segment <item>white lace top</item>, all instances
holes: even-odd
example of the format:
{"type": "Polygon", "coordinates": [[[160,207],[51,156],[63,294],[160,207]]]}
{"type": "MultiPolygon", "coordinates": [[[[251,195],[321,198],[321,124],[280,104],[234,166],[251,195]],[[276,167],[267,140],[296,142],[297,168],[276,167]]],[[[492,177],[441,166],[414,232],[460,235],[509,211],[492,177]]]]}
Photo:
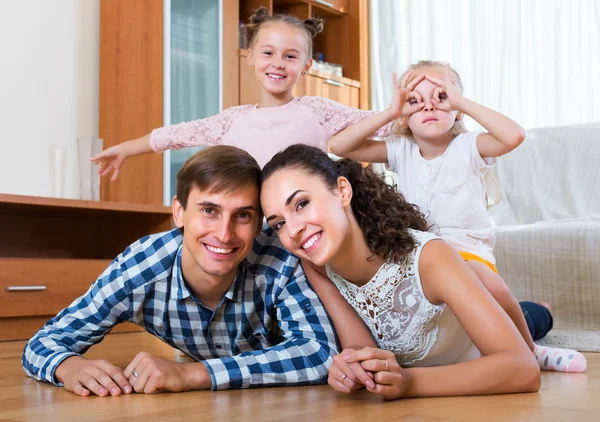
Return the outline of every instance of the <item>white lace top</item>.
{"type": "Polygon", "coordinates": [[[424,295],[419,274],[418,265],[420,254],[424,245],[430,240],[440,238],[430,233],[409,230],[417,244],[416,249],[400,262],[384,264],[367,284],[359,287],[339,276],[328,265],[326,268],[328,276],[335,284],[343,296],[353,307],[369,328],[379,347],[394,353],[401,366],[423,366],[446,365],[465,361],[481,357],[479,352],[446,304],[434,305],[424,295]]]}
{"type": "MultiPolygon", "coordinates": [[[[355,109],[325,98],[313,96],[296,97],[283,106],[258,108],[254,105],[243,105],[229,108],[218,114],[202,119],[168,126],[154,130],[151,135],[150,144],[154,151],[159,152],[169,149],[176,149],[193,146],[232,145],[245,150],[253,156],[262,167],[278,152],[293,144],[299,143],[311,145],[327,151],[328,142],[331,137],[346,127],[374,114],[376,112],[355,109]]],[[[386,136],[389,132],[390,124],[375,133],[379,136],[386,136]]]]}

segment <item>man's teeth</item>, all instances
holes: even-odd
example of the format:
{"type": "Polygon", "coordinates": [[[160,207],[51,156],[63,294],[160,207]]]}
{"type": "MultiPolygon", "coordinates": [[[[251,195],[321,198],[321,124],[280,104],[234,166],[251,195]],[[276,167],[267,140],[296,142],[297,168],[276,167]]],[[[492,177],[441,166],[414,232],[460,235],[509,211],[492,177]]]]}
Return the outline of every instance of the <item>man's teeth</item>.
{"type": "Polygon", "coordinates": [[[320,233],[313,235],[309,240],[305,242],[302,246],[303,249],[307,249],[314,245],[319,239],[320,237],[320,233]]]}
{"type": "Polygon", "coordinates": [[[219,248],[207,245],[206,244],[207,249],[212,252],[222,254],[228,254],[232,252],[233,252],[234,249],[229,249],[219,248]]]}
{"type": "Polygon", "coordinates": [[[279,75],[269,74],[268,76],[273,79],[283,79],[284,77],[279,75]]]}

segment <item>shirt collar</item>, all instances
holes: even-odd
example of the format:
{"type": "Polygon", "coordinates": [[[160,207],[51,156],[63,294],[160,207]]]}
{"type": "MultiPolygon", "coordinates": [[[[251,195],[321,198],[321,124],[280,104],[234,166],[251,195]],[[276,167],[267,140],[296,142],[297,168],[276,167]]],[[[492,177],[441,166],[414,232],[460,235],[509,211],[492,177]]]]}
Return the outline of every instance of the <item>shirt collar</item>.
{"type": "MultiPolygon", "coordinates": [[[[183,300],[193,296],[193,292],[188,287],[183,277],[182,264],[182,255],[183,243],[179,248],[175,260],[175,264],[172,270],[172,280],[171,299],[178,300],[183,300]]],[[[228,300],[236,302],[241,301],[244,289],[243,287],[247,272],[248,261],[244,260],[239,264],[235,279],[231,284],[224,296],[228,300]]]]}

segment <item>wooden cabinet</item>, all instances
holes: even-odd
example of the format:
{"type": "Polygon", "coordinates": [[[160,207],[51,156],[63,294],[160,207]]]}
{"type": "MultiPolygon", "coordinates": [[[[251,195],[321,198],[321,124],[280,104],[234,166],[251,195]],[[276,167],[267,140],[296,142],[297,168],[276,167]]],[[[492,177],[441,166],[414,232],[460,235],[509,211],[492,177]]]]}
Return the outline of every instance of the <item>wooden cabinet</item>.
{"type": "Polygon", "coordinates": [[[309,2],[315,6],[324,8],[325,10],[330,9],[342,13],[347,13],[348,9],[348,0],[312,0],[309,2]]]}
{"type": "MultiPolygon", "coordinates": [[[[113,259],[138,238],[172,228],[171,208],[161,206],[72,200],[0,194],[0,297],[0,341],[30,338],[44,323],[86,291],[113,259]]],[[[130,324],[121,324],[112,332],[140,330],[137,326],[130,324]]]]}
{"type": "MultiPolygon", "coordinates": [[[[173,44],[180,60],[180,68],[187,66],[196,71],[189,63],[193,62],[200,69],[211,69],[221,60],[222,75],[221,104],[224,109],[239,104],[238,46],[239,20],[238,14],[239,0],[221,0],[216,2],[147,0],[100,0],[100,75],[99,136],[103,138],[105,148],[148,134],[154,129],[171,123],[172,105],[183,102],[184,98],[170,98],[172,83],[187,86],[191,83],[180,72],[178,80],[169,66],[173,44]],[[203,27],[194,32],[193,28],[177,26],[185,12],[186,5],[192,8],[207,8],[206,19],[211,18],[216,14],[222,19],[218,24],[222,36],[205,36],[203,27]],[[208,54],[203,50],[190,52],[177,48],[177,44],[164,39],[170,37],[180,43],[188,36],[196,36],[211,44],[222,45],[221,58],[215,51],[208,54]],[[216,13],[214,4],[221,4],[220,13],[216,13]],[[206,62],[209,66],[202,67],[202,62],[206,62]]],[[[101,182],[101,197],[103,201],[154,204],[163,204],[166,185],[164,181],[169,180],[176,171],[167,166],[163,167],[163,155],[145,154],[127,159],[116,182],[110,182],[110,178],[104,177],[101,182]]],[[[190,119],[208,117],[190,110],[190,119]]],[[[196,98],[198,94],[189,88],[190,95],[196,98]]],[[[211,103],[219,96],[209,94],[211,103]]],[[[196,22],[191,15],[189,21],[196,22]]],[[[217,101],[216,112],[220,109],[217,101]]]]}
{"type": "Polygon", "coordinates": [[[359,93],[360,85],[355,81],[344,78],[325,77],[310,74],[305,77],[304,84],[304,95],[319,96],[327,98],[355,108],[359,108],[359,93]]]}

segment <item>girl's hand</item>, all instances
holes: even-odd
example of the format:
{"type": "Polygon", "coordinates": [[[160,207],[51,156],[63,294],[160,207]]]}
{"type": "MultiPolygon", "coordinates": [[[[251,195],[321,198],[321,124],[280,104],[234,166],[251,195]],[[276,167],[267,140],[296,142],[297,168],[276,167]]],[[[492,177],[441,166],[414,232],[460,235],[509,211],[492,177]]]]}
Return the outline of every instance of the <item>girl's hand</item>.
{"type": "Polygon", "coordinates": [[[352,351],[349,356],[347,362],[348,364],[359,362],[364,370],[373,373],[375,384],[374,388],[368,388],[369,391],[381,395],[386,399],[390,400],[399,398],[403,396],[408,388],[408,384],[405,371],[398,364],[392,352],[376,348],[366,347],[358,351],[352,351]]]}
{"type": "Polygon", "coordinates": [[[424,106],[421,96],[413,90],[426,76],[422,74],[409,83],[407,82],[414,73],[414,69],[410,69],[399,83],[397,80],[397,75],[393,73],[394,96],[389,109],[394,117],[395,118],[405,117],[421,110],[424,106]]]}
{"type": "Polygon", "coordinates": [[[455,81],[451,73],[449,65],[446,65],[445,77],[443,81],[427,74],[425,78],[437,86],[434,92],[432,100],[433,105],[439,110],[448,111],[458,110],[460,100],[463,98],[461,93],[456,85],[455,81]]]}
{"type": "Polygon", "coordinates": [[[352,362],[348,363],[347,360],[355,350],[349,347],[333,358],[333,362],[329,370],[328,383],[333,389],[339,392],[348,393],[364,387],[371,390],[376,387],[373,381],[373,374],[364,370],[360,362],[352,362]]]}
{"type": "Polygon", "coordinates": [[[100,168],[98,172],[102,177],[113,171],[114,172],[111,178],[111,182],[116,180],[121,169],[127,157],[127,155],[123,148],[123,144],[119,144],[108,148],[96,156],[91,158],[91,161],[96,164],[101,164],[100,168]]]}

